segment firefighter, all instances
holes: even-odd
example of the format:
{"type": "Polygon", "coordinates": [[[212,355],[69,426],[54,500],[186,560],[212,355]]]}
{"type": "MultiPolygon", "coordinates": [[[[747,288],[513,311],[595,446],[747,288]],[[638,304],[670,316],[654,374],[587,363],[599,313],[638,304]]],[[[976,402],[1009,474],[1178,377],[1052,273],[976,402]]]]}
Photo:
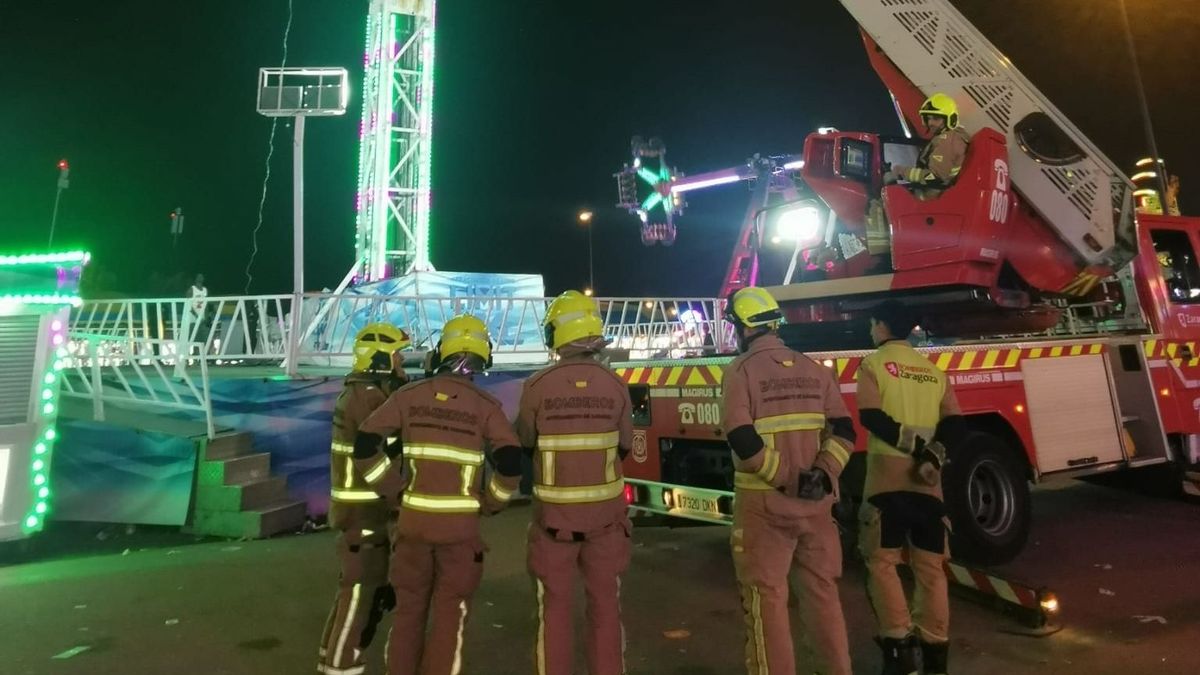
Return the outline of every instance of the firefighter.
{"type": "Polygon", "coordinates": [[[499,402],[472,382],[472,377],[491,366],[491,344],[485,324],[474,316],[459,316],[447,321],[435,350],[432,376],[400,388],[360,426],[354,445],[355,464],[375,491],[400,508],[388,574],[397,598],[387,655],[389,675],[458,675],[462,670],[462,648],[470,601],[480,582],[485,552],[479,529],[479,513],[496,513],[508,503],[519,480],[521,449],[499,402]],[[481,488],[481,469],[489,458],[493,469],[485,488],[481,488]]]}
{"type": "Polygon", "coordinates": [[[917,673],[923,660],[926,675],[946,674],[949,641],[947,582],[942,564],[948,556],[947,529],[940,474],[947,447],[954,448],[965,434],[965,422],[945,375],[906,341],[916,322],[909,310],[895,301],[887,301],[871,311],[871,337],[878,349],[863,360],[858,372],[857,401],[861,424],[869,433],[864,501],[859,514],[859,545],[868,569],[868,592],[878,623],[878,641],[884,653],[884,675],[906,675],[917,673]],[[906,552],[916,580],[915,607],[911,616],[896,569],[906,552]]]}
{"type": "Polygon", "coordinates": [[[369,487],[361,474],[354,468],[352,454],[355,436],[361,423],[395,391],[406,382],[400,350],[412,342],[404,331],[387,323],[371,323],[360,330],[355,338],[353,366],[334,407],[330,473],[331,480],[330,527],[338,532],[337,549],[340,568],[339,588],[323,634],[319,655],[318,671],[330,675],[356,675],[364,672],[363,654],[371,642],[382,615],[394,605],[394,597],[387,578],[389,531],[393,523],[395,511],[369,487]]]}
{"type": "Polygon", "coordinates": [[[916,166],[894,166],[884,175],[885,183],[892,183],[905,179],[910,185],[943,190],[956,180],[963,164],[970,139],[967,133],[959,127],[959,114],[954,99],[943,93],[936,93],[928,98],[919,109],[922,122],[932,136],[920,154],[916,166]]]}
{"type": "Polygon", "coordinates": [[[589,675],[624,675],[624,632],[619,613],[620,576],[626,571],[631,555],[631,524],[627,517],[621,461],[632,448],[632,406],[627,387],[598,357],[606,344],[596,302],[576,291],[568,291],[551,302],[544,323],[546,345],[556,352],[559,361],[526,379],[515,429],[525,449],[533,455],[533,521],[528,532],[528,569],[535,582],[538,625],[534,653],[536,675],[572,675],[574,662],[572,609],[576,572],[582,573],[587,602],[586,658],[589,675]]]}
{"type": "Polygon", "coordinates": [[[819,663],[802,671],[836,675],[848,675],[851,671],[847,635],[837,584],[842,565],[840,538],[832,513],[838,479],[854,447],[855,431],[832,371],[785,346],[776,332],[783,318],[777,302],[763,289],[749,286],[734,293],[726,305],[726,319],[736,327],[740,356],[725,368],[722,386],[725,434],[733,454],[735,486],[734,515],[731,549],[743,603],[746,635],[745,661],[749,675],[797,673],[788,612],[788,576],[795,563],[801,619],[819,663]]]}
{"type": "MultiPolygon", "coordinates": [[[[922,122],[932,136],[920,153],[916,166],[894,166],[882,176],[885,184],[907,181],[919,199],[934,199],[956,180],[964,162],[970,137],[959,125],[959,116],[955,100],[944,93],[936,93],[928,98],[919,109],[922,122]]],[[[881,200],[870,200],[867,216],[867,229],[868,251],[871,255],[891,253],[890,230],[881,200]]]]}

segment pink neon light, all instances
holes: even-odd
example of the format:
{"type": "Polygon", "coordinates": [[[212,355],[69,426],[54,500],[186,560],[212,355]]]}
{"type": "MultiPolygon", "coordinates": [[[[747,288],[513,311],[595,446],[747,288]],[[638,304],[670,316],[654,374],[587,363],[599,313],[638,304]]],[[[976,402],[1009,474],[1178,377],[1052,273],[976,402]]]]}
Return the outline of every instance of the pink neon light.
{"type": "Polygon", "coordinates": [[[55,332],[59,332],[62,328],[62,324],[60,320],[56,319],[51,322],[51,330],[55,332]]]}
{"type": "Polygon", "coordinates": [[[55,346],[63,345],[64,340],[64,336],[60,333],[55,333],[53,336],[52,341],[55,346]]]}

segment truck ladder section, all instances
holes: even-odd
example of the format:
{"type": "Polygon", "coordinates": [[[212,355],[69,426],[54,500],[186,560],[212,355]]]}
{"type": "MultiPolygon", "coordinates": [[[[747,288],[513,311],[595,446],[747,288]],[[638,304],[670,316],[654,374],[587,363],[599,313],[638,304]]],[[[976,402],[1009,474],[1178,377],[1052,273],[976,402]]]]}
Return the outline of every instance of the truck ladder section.
{"type": "MultiPolygon", "coordinates": [[[[965,597],[998,606],[1004,611],[1011,612],[1039,635],[1048,634],[1058,628],[1059,603],[1056,595],[1045,588],[1037,588],[1021,582],[1003,578],[994,573],[950,560],[943,564],[948,581],[965,597]]],[[[651,481],[627,478],[626,483],[633,487],[626,493],[631,517],[668,516],[712,524],[731,525],[734,493],[729,491],[677,486],[651,481]]]]}
{"type": "Polygon", "coordinates": [[[1137,252],[1131,181],[994,46],[946,0],[841,0],[842,4],[899,69],[925,96],[944,91],[958,102],[962,127],[973,133],[990,126],[1006,134],[1012,184],[1080,258],[1093,265],[1106,265],[1114,271],[1125,266],[1137,252]],[[1054,153],[1043,146],[1050,139],[1062,150],[1054,153]]]}

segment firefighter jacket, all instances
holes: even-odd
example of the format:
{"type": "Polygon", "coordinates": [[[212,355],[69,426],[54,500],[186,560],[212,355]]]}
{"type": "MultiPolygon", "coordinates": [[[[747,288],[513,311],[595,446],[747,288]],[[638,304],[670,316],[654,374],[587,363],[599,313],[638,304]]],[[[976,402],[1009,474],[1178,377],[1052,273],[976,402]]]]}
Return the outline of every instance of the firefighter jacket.
{"type": "Polygon", "coordinates": [[[947,187],[957,179],[965,158],[969,143],[969,137],[965,131],[960,128],[944,130],[929,140],[919,156],[916,167],[897,166],[892,169],[893,173],[913,184],[935,187],[947,187]]]}
{"type": "Polygon", "coordinates": [[[393,510],[370,487],[353,465],[353,445],[355,436],[361,423],[377,408],[385,402],[391,392],[402,386],[406,379],[393,374],[358,372],[346,377],[344,387],[334,405],[330,471],[331,483],[330,526],[337,530],[366,529],[383,532],[393,510]]]}
{"type": "MultiPolygon", "coordinates": [[[[746,352],[732,361],[724,371],[722,385],[724,431],[734,453],[735,486],[738,490],[779,491],[790,497],[797,496],[799,479],[802,473],[818,468],[823,469],[835,485],[854,448],[854,428],[832,371],[784,345],[774,333],[755,338],[746,352]]],[[[792,499],[788,509],[789,515],[812,515],[830,509],[827,500],[813,501],[792,499]]]]}
{"type": "Polygon", "coordinates": [[[880,346],[875,352],[864,358],[857,373],[857,400],[861,420],[869,432],[866,480],[864,498],[885,492],[906,491],[942,497],[941,485],[928,486],[912,478],[914,460],[910,453],[916,437],[929,441],[938,440],[940,422],[944,420],[962,420],[957,401],[944,373],[904,340],[891,340],[880,346]]]}
{"type": "Polygon", "coordinates": [[[400,502],[398,535],[434,544],[461,542],[479,536],[478,519],[481,511],[492,513],[505,507],[520,482],[520,447],[499,402],[464,376],[444,373],[402,387],[362,423],[354,446],[355,464],[372,488],[391,502],[400,502]],[[483,466],[489,455],[494,467],[486,488],[482,488],[483,466]],[[395,436],[395,441],[383,446],[381,439],[395,436]]]}
{"type": "Polygon", "coordinates": [[[621,461],[632,447],[632,405],[626,384],[611,370],[587,353],[567,357],[529,377],[524,384],[516,426],[521,443],[533,457],[534,523],[548,530],[585,534],[613,525],[625,518],[624,482],[621,461]]]}

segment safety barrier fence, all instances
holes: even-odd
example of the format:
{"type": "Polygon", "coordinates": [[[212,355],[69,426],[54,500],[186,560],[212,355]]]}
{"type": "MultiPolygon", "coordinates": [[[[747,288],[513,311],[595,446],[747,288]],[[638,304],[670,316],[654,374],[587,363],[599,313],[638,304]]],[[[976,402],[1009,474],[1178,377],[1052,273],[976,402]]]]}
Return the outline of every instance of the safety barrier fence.
{"type": "MultiPolygon", "coordinates": [[[[105,358],[151,356],[172,358],[187,346],[193,354],[193,360],[219,365],[253,364],[286,366],[291,373],[303,364],[348,366],[356,331],[370,322],[385,321],[401,327],[412,336],[415,351],[432,348],[437,343],[444,320],[465,312],[487,322],[499,362],[538,364],[548,360],[541,327],[550,298],[388,296],[378,295],[313,293],[301,296],[279,295],[108,300],[88,301],[71,314],[72,354],[82,352],[86,335],[105,343],[122,341],[126,344],[105,358]],[[291,315],[295,307],[300,307],[298,318],[291,315]]],[[[724,300],[708,298],[677,299],[599,298],[597,302],[611,346],[624,359],[676,358],[731,352],[732,329],[721,317],[724,300]]]]}
{"type": "Polygon", "coordinates": [[[191,361],[196,367],[188,368],[178,363],[175,355],[176,341],[133,336],[116,339],[112,336],[72,331],[71,346],[63,359],[62,397],[91,402],[92,416],[96,421],[106,421],[106,405],[140,409],[145,407],[201,414],[205,420],[207,437],[213,438],[214,431],[208,361],[197,357],[191,361]]]}

